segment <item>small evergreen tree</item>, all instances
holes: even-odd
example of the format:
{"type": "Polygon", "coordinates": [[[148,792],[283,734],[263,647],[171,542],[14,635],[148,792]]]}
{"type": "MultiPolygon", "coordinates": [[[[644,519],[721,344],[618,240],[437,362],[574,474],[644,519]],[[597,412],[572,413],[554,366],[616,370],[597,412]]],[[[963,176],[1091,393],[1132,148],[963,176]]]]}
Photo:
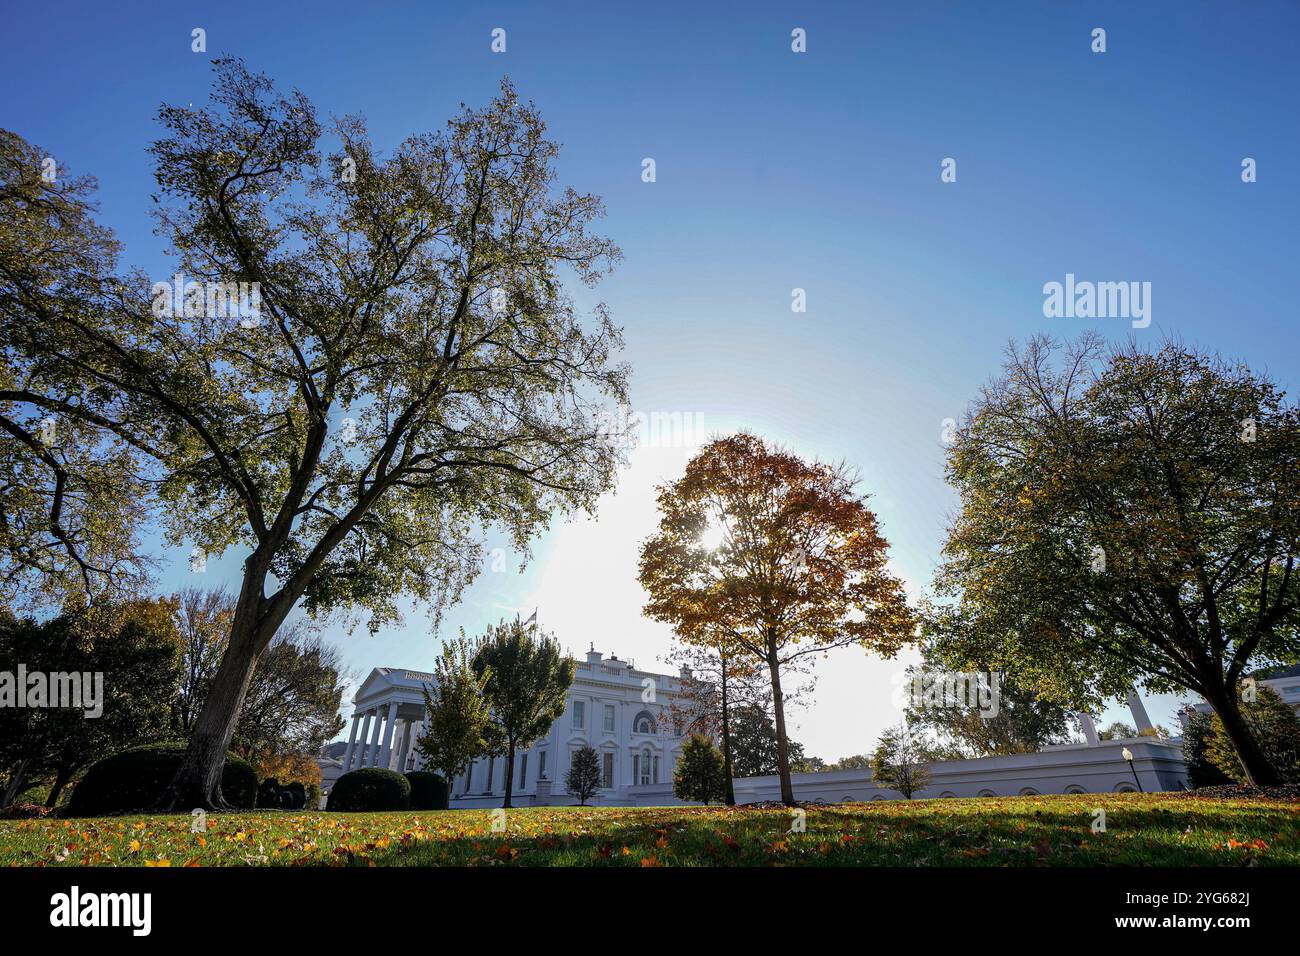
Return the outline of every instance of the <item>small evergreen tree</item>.
{"type": "Polygon", "coordinates": [[[883,732],[871,759],[872,780],[879,786],[900,792],[909,801],[916,792],[929,785],[929,770],[921,763],[925,758],[924,745],[913,736],[906,723],[901,723],[883,732]]]}
{"type": "Polygon", "coordinates": [[[576,675],[576,663],[563,653],[553,636],[537,635],[517,618],[490,628],[472,662],[473,671],[483,682],[483,690],[490,712],[486,733],[488,752],[506,759],[506,772],[503,808],[511,808],[515,754],[544,736],[565,709],[568,690],[576,675]]]}
{"type": "Polygon", "coordinates": [[[489,710],[483,690],[491,671],[475,672],[472,663],[481,645],[468,639],[462,630],[459,638],[446,642],[435,663],[433,684],[423,689],[428,726],[416,747],[428,767],[440,771],[449,788],[454,780],[467,769],[474,759],[485,752],[489,710]]]}
{"type": "Polygon", "coordinates": [[[596,752],[591,746],[585,746],[574,753],[570,767],[566,774],[565,784],[570,793],[579,797],[580,805],[585,806],[588,799],[593,796],[600,784],[601,774],[596,752]]]}
{"type": "Polygon", "coordinates": [[[680,757],[675,767],[673,790],[675,796],[681,800],[708,804],[713,801],[722,801],[726,788],[724,763],[722,754],[710,739],[703,735],[695,734],[690,737],[683,746],[680,757]]]}

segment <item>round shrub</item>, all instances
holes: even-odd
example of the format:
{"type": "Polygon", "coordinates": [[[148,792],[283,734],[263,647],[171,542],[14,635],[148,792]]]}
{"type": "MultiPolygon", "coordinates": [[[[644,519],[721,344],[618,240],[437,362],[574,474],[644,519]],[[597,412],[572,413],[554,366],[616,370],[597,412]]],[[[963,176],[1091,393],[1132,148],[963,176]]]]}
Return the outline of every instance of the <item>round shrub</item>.
{"type": "Polygon", "coordinates": [[[383,811],[408,809],[411,796],[411,785],[402,774],[385,768],[367,767],[345,773],[336,781],[328,796],[327,811],[383,811]]]}
{"type": "MultiPolygon", "coordinates": [[[[181,743],[146,745],[130,748],[96,762],[90,767],[74,790],[68,804],[67,814],[71,816],[91,816],[151,809],[161,802],[184,757],[186,745],[181,743]]],[[[221,781],[222,794],[227,804],[238,809],[253,809],[257,794],[257,777],[252,765],[228,751],[221,781]]]]}
{"type": "Polygon", "coordinates": [[[269,777],[262,781],[257,790],[257,808],[264,808],[279,809],[282,805],[281,789],[276,778],[269,777]]]}
{"type": "Polygon", "coordinates": [[[300,781],[292,781],[283,788],[284,796],[284,808],[292,810],[301,810],[307,806],[307,789],[300,781]]]}
{"type": "Polygon", "coordinates": [[[449,796],[447,784],[438,774],[425,771],[414,771],[405,774],[411,788],[410,803],[411,809],[424,810],[448,810],[449,796]]]}

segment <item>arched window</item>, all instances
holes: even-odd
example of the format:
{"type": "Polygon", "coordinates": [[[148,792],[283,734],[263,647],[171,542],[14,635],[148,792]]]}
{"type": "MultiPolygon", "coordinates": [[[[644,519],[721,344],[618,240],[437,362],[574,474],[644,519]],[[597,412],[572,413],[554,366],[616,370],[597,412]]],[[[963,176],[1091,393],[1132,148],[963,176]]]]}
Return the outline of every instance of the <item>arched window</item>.
{"type": "Polygon", "coordinates": [[[993,797],[997,796],[995,792],[989,789],[980,790],[977,796],[982,797],[993,797]]]}
{"type": "Polygon", "coordinates": [[[940,794],[940,799],[955,798],[956,794],[951,791],[945,791],[940,794]]]}
{"type": "Polygon", "coordinates": [[[656,725],[653,716],[647,711],[641,711],[636,717],[633,724],[634,732],[641,734],[656,734],[656,725]]]}
{"type": "Polygon", "coordinates": [[[1114,788],[1117,793],[1129,793],[1136,792],[1135,788],[1131,785],[1126,783],[1120,783],[1114,788]]]}
{"type": "Polygon", "coordinates": [[[1031,787],[1026,787],[1021,789],[1019,795],[1022,796],[1037,796],[1041,795],[1038,791],[1031,787]]]}
{"type": "Polygon", "coordinates": [[[1076,784],[1071,784],[1066,787],[1064,791],[1065,794],[1078,795],[1087,793],[1084,788],[1076,784]]]}

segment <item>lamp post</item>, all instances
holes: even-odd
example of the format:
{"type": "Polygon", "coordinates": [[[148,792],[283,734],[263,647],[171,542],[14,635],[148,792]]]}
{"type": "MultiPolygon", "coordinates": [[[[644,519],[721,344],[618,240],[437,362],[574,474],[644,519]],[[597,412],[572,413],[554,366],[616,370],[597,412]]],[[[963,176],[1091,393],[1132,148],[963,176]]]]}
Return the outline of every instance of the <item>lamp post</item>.
{"type": "Polygon", "coordinates": [[[1128,765],[1140,792],[1145,792],[1133,764],[1134,758],[1133,753],[1125,746],[1122,750],[1121,755],[1128,765]]]}

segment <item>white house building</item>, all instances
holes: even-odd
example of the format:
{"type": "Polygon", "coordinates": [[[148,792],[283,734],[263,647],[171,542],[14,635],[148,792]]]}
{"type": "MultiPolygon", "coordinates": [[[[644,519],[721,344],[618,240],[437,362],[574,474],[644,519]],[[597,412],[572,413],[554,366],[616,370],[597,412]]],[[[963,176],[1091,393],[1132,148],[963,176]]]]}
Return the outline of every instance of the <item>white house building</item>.
{"type": "MultiPolygon", "coordinates": [[[[565,712],[553,725],[547,737],[515,755],[513,801],[520,806],[577,802],[565,791],[564,782],[573,752],[590,745],[597,753],[603,779],[596,801],[604,805],[652,805],[676,802],[671,795],[672,776],[684,736],[682,726],[673,722],[672,703],[681,698],[681,677],[640,670],[612,654],[608,659],[594,649],[576,664],[576,677],[568,693],[565,712]]],[[[424,768],[422,756],[413,747],[426,727],[422,689],[434,679],[430,673],[385,667],[373,669],[355,694],[350,736],[336,775],[364,766],[379,766],[403,772],[424,768]]],[[[504,791],[505,759],[488,757],[479,759],[450,786],[452,807],[498,806],[504,791]]]]}
{"type": "MultiPolygon", "coordinates": [[[[578,665],[564,712],[544,739],[515,755],[513,801],[520,806],[576,803],[563,784],[573,752],[587,745],[597,751],[604,783],[593,802],[601,805],[648,806],[679,803],[672,793],[672,776],[683,740],[682,728],[674,724],[672,703],[682,699],[681,677],[640,670],[615,656],[606,657],[592,649],[578,665]]],[[[1177,790],[1188,786],[1180,741],[1147,736],[1101,741],[1088,714],[1079,714],[1086,742],[1047,747],[1036,753],[939,762],[930,765],[930,784],[919,797],[1011,796],[1062,793],[1177,790]]],[[[385,667],[373,670],[356,692],[350,736],[340,759],[330,759],[324,790],[342,773],[364,766],[380,766],[403,772],[425,768],[414,744],[426,727],[422,690],[433,679],[430,673],[385,667]]],[[[796,797],[805,801],[848,802],[901,798],[897,792],[875,786],[869,769],[795,774],[792,781],[796,797]]],[[[483,757],[451,784],[451,807],[499,807],[504,788],[505,760],[483,757]]],[[[780,790],[776,776],[735,780],[737,803],[778,799],[780,790]]],[[[1265,682],[1300,705],[1300,670],[1274,674],[1265,682]]],[[[1139,695],[1131,694],[1128,702],[1138,731],[1153,727],[1139,695]]]]}

